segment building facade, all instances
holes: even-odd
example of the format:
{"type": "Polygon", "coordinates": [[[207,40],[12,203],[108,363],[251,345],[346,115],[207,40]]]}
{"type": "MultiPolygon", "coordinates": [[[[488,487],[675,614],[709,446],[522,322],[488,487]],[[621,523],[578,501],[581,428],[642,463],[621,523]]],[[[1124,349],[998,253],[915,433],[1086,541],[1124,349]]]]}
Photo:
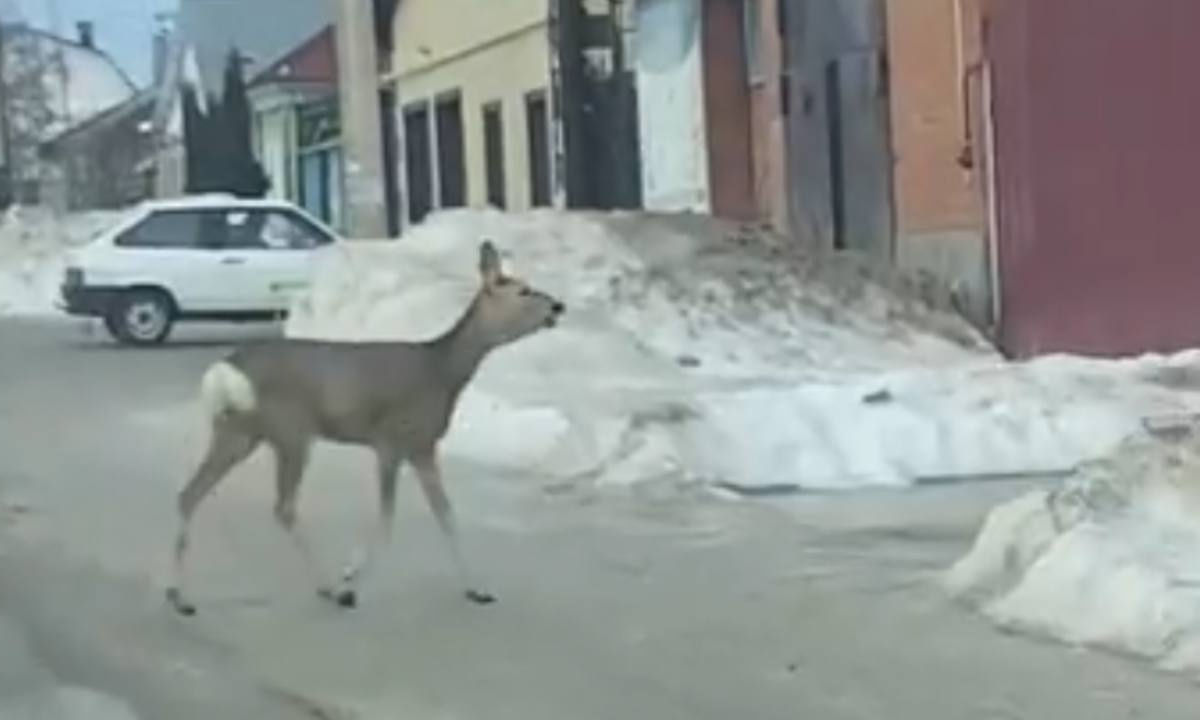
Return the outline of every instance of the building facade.
{"type": "Polygon", "coordinates": [[[1121,0],[994,0],[985,5],[985,104],[992,127],[983,146],[994,160],[992,192],[998,286],[998,338],[1009,353],[1024,356],[1053,352],[1117,355],[1173,351],[1200,346],[1200,287],[1195,278],[1200,262],[1200,204],[1196,204],[1192,174],[1200,162],[1200,144],[1195,129],[1200,118],[1200,85],[1190,79],[1200,57],[1192,28],[1200,27],[1200,4],[1187,0],[1132,4],[1121,0]]]}
{"type": "Polygon", "coordinates": [[[321,30],[253,77],[247,85],[252,111],[253,142],[255,153],[270,182],[268,196],[293,201],[337,229],[344,229],[344,171],[341,147],[341,127],[338,100],[338,68],[334,29],[330,26],[321,30]]]}
{"type": "Polygon", "coordinates": [[[635,53],[636,59],[643,198],[647,210],[706,212],[746,220],[757,214],[753,194],[749,85],[746,72],[742,0],[643,0],[637,4],[635,53]]]}
{"type": "MultiPolygon", "coordinates": [[[[950,289],[962,312],[1017,356],[1059,350],[1109,353],[1194,346],[1200,338],[1183,269],[1200,265],[1191,236],[1200,224],[1181,190],[1194,159],[1191,124],[1200,101],[1187,83],[1168,83],[1193,51],[1175,30],[1191,22],[1194,2],[1166,0],[1151,11],[1117,0],[721,0],[640,0],[628,3],[574,3],[623,7],[618,42],[602,53],[588,47],[577,74],[603,76],[607,62],[633,69],[636,91],[625,105],[636,108],[636,157],[618,165],[637,168],[638,204],[652,210],[701,212],[768,223],[815,248],[852,251],[932,277],[950,289]],[[1123,78],[1133,100],[1113,103],[1111,78],[1123,78]]],[[[565,0],[481,4],[467,0],[404,0],[389,25],[395,37],[383,90],[394,99],[399,194],[409,224],[438,207],[491,205],[516,210],[545,205],[572,207],[562,189],[597,166],[575,153],[599,137],[570,131],[579,114],[598,114],[586,95],[572,94],[561,47],[565,0]]],[[[582,32],[590,38],[609,31],[596,25],[582,32]]]]}
{"type": "Polygon", "coordinates": [[[749,97],[752,189],[757,218],[783,232],[790,230],[790,220],[786,111],[788,73],[783,5],[775,0],[744,0],[742,28],[745,45],[745,66],[749,97]]]}
{"type": "Polygon", "coordinates": [[[1007,354],[1024,357],[1053,352],[1117,355],[1195,347],[1200,341],[1200,325],[1193,310],[1198,300],[1192,269],[1200,266],[1200,211],[1187,193],[1189,175],[1200,159],[1193,126],[1200,117],[1200,88],[1171,80],[1200,59],[1200,51],[1180,29],[1200,24],[1200,5],[1184,0],[1143,5],[1114,0],[921,0],[886,0],[892,143],[895,151],[896,261],[904,268],[926,270],[952,286],[966,314],[990,332],[1007,354]]]}
{"type": "MultiPolygon", "coordinates": [[[[161,73],[156,72],[156,105],[154,116],[157,137],[154,155],[155,196],[174,197],[185,193],[189,161],[185,145],[181,100],[181,90],[188,86],[203,97],[221,97],[224,68],[230,53],[236,50],[242,59],[245,76],[253,79],[279,64],[281,59],[318,34],[333,21],[333,10],[327,0],[256,0],[244,3],[180,0],[176,24],[156,53],[162,55],[164,67],[161,73]]],[[[280,188],[296,188],[297,184],[287,176],[286,164],[279,165],[283,152],[273,139],[265,143],[275,148],[269,159],[276,174],[272,177],[273,193],[280,188]]],[[[275,125],[263,131],[277,139],[289,131],[275,125]]],[[[263,97],[261,101],[270,105],[274,100],[263,97]]]]}
{"type": "Polygon", "coordinates": [[[394,50],[381,83],[395,98],[399,192],[404,225],[418,223],[434,209],[470,206],[518,210],[555,205],[555,139],[551,110],[551,76],[547,0],[515,0],[485,4],[473,0],[407,0],[399,4],[393,19],[394,50]]]}
{"type": "Polygon", "coordinates": [[[118,209],[153,197],[155,184],[153,114],[155,97],[152,90],[144,90],[127,101],[77,124],[42,143],[40,150],[41,171],[39,201],[58,210],[118,209]]]}
{"type": "Polygon", "coordinates": [[[948,283],[956,294],[961,308],[978,326],[990,328],[994,322],[992,260],[988,243],[987,212],[988,153],[985,146],[986,114],[982,104],[980,0],[890,0],[887,8],[892,140],[895,149],[896,261],[903,268],[926,271],[948,283]]]}
{"type": "Polygon", "coordinates": [[[2,24],[3,70],[3,104],[0,110],[0,155],[3,159],[5,186],[0,192],[6,200],[34,203],[40,201],[44,183],[57,182],[62,166],[47,167],[43,162],[42,144],[104,113],[132,100],[137,92],[133,83],[106,52],[99,48],[92,23],[80,22],[76,38],[61,37],[26,25],[2,24]]]}

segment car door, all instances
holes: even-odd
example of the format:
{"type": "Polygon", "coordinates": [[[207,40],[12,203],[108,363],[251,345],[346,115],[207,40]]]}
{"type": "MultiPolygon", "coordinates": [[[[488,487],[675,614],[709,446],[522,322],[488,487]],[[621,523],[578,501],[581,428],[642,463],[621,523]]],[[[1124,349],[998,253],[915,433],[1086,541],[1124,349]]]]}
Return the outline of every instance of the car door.
{"type": "Polygon", "coordinates": [[[111,284],[121,286],[145,286],[162,287],[171,294],[180,310],[184,312],[202,312],[220,309],[224,294],[225,269],[217,251],[222,243],[221,226],[203,211],[181,209],[153,210],[115,239],[114,261],[109,269],[111,284]]]}
{"type": "Polygon", "coordinates": [[[249,313],[269,312],[273,310],[270,300],[268,278],[271,272],[265,246],[261,241],[258,226],[262,221],[260,211],[253,209],[230,208],[222,211],[221,216],[224,229],[223,241],[219,251],[220,261],[224,268],[226,301],[226,310],[249,313]]]}
{"type": "Polygon", "coordinates": [[[276,313],[288,311],[297,294],[304,292],[311,284],[317,251],[334,240],[329,235],[294,211],[279,208],[249,210],[243,213],[231,214],[225,254],[238,258],[236,285],[245,301],[247,310],[276,313]]]}

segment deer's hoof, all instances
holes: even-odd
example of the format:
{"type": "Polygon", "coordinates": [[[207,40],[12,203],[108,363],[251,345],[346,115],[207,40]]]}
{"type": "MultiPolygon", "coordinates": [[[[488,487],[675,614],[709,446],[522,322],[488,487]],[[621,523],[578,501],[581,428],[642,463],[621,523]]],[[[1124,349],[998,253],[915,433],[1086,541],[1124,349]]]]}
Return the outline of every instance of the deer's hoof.
{"type": "Polygon", "coordinates": [[[465,596],[471,602],[478,605],[487,605],[495,603],[497,599],[495,596],[489,593],[471,589],[466,591],[465,596]]]}
{"type": "Polygon", "coordinates": [[[197,611],[195,606],[185,600],[178,588],[169,588],[166,592],[166,597],[167,601],[178,614],[182,616],[189,617],[194,616],[197,611]]]}
{"type": "Polygon", "coordinates": [[[351,609],[357,607],[357,596],[354,590],[349,589],[337,590],[326,588],[322,588],[318,590],[319,596],[328,601],[345,609],[351,609]]]}

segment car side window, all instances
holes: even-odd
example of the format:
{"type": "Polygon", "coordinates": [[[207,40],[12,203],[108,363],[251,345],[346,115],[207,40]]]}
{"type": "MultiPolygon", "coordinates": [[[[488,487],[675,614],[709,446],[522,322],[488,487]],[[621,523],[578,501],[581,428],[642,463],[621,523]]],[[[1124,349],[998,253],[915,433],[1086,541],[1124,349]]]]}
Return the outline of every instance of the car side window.
{"type": "Polygon", "coordinates": [[[201,213],[189,211],[156,211],[118,237],[116,243],[119,247],[155,249],[194,249],[212,246],[211,228],[205,227],[211,223],[205,223],[201,213]]]}
{"type": "Polygon", "coordinates": [[[258,238],[262,245],[272,250],[312,250],[330,243],[332,238],[299,215],[284,210],[272,210],[263,213],[258,228],[258,238]]]}
{"type": "Polygon", "coordinates": [[[236,250],[243,249],[260,250],[269,248],[263,241],[261,229],[265,219],[263,212],[256,210],[230,210],[222,213],[222,220],[226,229],[226,236],[223,248],[236,250]]]}
{"type": "Polygon", "coordinates": [[[213,250],[219,249],[226,244],[230,231],[226,224],[222,213],[218,211],[204,211],[197,214],[199,225],[199,243],[202,248],[213,250]]]}

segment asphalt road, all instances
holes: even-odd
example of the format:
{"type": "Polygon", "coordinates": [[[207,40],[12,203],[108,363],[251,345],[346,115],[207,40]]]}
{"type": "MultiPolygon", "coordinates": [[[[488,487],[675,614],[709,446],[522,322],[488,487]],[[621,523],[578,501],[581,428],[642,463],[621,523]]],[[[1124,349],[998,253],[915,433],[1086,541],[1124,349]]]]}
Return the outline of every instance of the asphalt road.
{"type": "MultiPolygon", "coordinates": [[[[559,486],[449,460],[446,481],[459,508],[468,552],[501,602],[481,609],[461,600],[431,520],[411,483],[403,484],[397,541],[353,613],[320,603],[289,545],[272,523],[270,463],[259,456],[235,474],[201,513],[195,536],[194,596],[202,613],[189,621],[168,613],[161,596],[172,532],[174,495],[203,449],[206,431],[192,399],[199,375],[232,338],[255,337],[269,330],[189,330],[180,342],[156,351],[121,350],[67,322],[0,320],[0,714],[30,688],[85,687],[119,699],[145,720],[207,718],[405,718],[605,720],[620,718],[888,720],[1193,718],[1200,693],[1190,681],[1156,672],[1125,659],[1004,635],[945,601],[931,581],[967,547],[986,508],[1021,488],[997,485],[803,499],[787,510],[654,488],[621,491],[559,486]]],[[[340,565],[374,518],[370,457],[349,449],[322,448],[310,469],[300,509],[330,570],[340,565]]]]}

